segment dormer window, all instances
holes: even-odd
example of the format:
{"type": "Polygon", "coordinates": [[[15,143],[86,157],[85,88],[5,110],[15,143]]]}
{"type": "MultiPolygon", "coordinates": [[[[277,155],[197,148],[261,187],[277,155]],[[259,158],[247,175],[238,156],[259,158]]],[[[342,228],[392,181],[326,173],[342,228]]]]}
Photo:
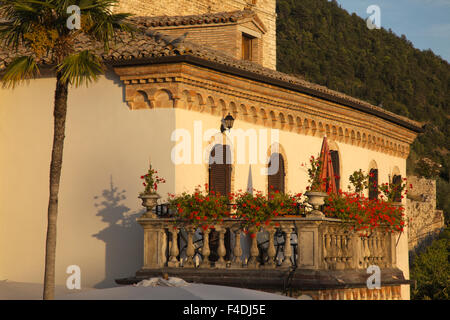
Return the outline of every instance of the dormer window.
{"type": "Polygon", "coordinates": [[[254,37],[248,35],[243,33],[242,36],[242,60],[247,60],[252,61],[253,59],[253,45],[254,37]]]}

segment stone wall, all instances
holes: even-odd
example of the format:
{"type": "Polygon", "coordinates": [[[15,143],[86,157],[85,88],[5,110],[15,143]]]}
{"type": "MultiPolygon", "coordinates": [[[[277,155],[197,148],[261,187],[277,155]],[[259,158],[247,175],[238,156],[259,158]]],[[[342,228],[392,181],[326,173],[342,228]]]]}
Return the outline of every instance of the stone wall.
{"type": "Polygon", "coordinates": [[[444,226],[444,213],[440,210],[436,210],[436,181],[417,177],[415,176],[408,176],[408,184],[412,184],[413,188],[408,195],[407,200],[407,215],[410,220],[409,224],[408,233],[409,250],[414,251],[427,244],[436,237],[436,236],[444,226]]]}
{"type": "Polygon", "coordinates": [[[276,0],[121,0],[117,10],[121,12],[127,12],[144,16],[174,16],[200,14],[242,10],[246,7],[251,7],[257,14],[267,29],[267,33],[263,37],[263,45],[264,49],[263,66],[276,70],[276,0]]]}

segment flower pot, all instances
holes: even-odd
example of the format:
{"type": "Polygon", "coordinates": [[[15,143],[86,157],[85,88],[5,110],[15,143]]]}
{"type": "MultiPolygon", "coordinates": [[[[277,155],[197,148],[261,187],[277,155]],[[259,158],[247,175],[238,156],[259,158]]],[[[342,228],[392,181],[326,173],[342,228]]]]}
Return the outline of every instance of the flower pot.
{"type": "Polygon", "coordinates": [[[153,208],[157,205],[157,202],[160,197],[157,193],[154,193],[150,194],[140,194],[139,197],[142,201],[142,205],[147,209],[146,214],[145,212],[144,217],[151,218],[159,218],[156,214],[152,212],[153,208]]]}
{"type": "Polygon", "coordinates": [[[324,192],[308,191],[304,194],[308,197],[308,203],[313,206],[314,210],[309,213],[307,217],[324,217],[324,215],[319,209],[319,207],[325,203],[325,199],[328,195],[328,194],[324,192]]]}

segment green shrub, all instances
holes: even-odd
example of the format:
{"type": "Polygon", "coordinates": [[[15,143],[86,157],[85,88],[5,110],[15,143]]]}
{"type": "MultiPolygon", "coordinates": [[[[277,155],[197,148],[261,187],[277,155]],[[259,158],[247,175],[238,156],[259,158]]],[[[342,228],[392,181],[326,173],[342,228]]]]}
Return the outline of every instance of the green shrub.
{"type": "Polygon", "coordinates": [[[412,287],[411,294],[412,299],[419,300],[448,300],[450,297],[450,264],[449,260],[450,242],[450,229],[448,228],[442,232],[438,239],[434,240],[432,244],[421,253],[415,256],[414,256],[410,271],[411,279],[417,283],[412,287]]]}

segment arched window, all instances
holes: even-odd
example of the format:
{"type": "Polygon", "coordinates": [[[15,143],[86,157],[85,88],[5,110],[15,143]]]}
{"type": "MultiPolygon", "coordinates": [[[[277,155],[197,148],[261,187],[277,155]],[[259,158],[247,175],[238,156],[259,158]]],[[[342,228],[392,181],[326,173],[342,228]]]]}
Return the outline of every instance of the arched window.
{"type": "Polygon", "coordinates": [[[209,192],[213,191],[222,195],[228,195],[231,191],[231,173],[232,169],[231,160],[231,151],[229,146],[225,145],[217,144],[213,148],[210,154],[209,165],[209,192]]]}
{"type": "Polygon", "coordinates": [[[268,182],[268,192],[274,191],[278,191],[284,194],[285,190],[285,165],[283,156],[279,153],[275,153],[271,155],[269,163],[268,182]],[[278,159],[278,168],[276,168],[276,162],[278,159]]]}
{"type": "Polygon", "coordinates": [[[378,198],[378,169],[370,169],[369,176],[369,198],[370,200],[374,200],[378,198]]]}
{"type": "Polygon", "coordinates": [[[394,175],[392,181],[392,188],[393,188],[395,193],[394,196],[393,201],[396,202],[401,202],[401,194],[400,189],[402,181],[402,176],[400,175],[394,175]]]}
{"type": "Polygon", "coordinates": [[[340,188],[340,163],[339,154],[337,150],[330,150],[331,159],[333,168],[334,176],[335,174],[335,179],[336,189],[339,190],[340,188]]]}

